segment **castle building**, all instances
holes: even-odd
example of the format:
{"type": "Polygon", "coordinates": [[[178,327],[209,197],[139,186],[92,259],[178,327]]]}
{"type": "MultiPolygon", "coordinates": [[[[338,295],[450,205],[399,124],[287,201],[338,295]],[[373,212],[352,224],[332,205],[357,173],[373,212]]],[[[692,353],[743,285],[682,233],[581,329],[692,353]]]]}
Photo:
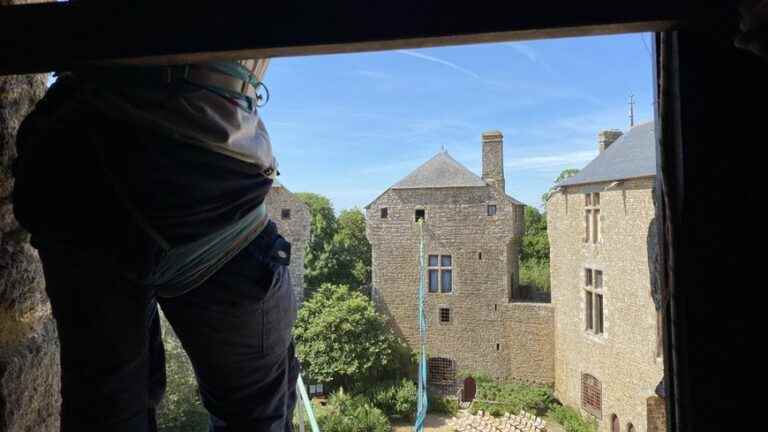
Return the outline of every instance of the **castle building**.
{"type": "Polygon", "coordinates": [[[426,302],[430,386],[446,393],[453,392],[457,375],[462,371],[482,372],[495,377],[510,377],[526,381],[552,383],[553,379],[553,313],[550,305],[512,301],[518,285],[524,205],[505,193],[502,134],[497,131],[482,133],[482,177],[477,176],[443,150],[387,190],[366,207],[366,232],[372,247],[372,296],[378,308],[388,317],[393,328],[416,351],[419,347],[418,305],[420,233],[417,221],[422,220],[426,261],[426,302]]]}
{"type": "Polygon", "coordinates": [[[291,259],[289,270],[297,302],[302,303],[304,296],[304,259],[306,246],[310,236],[311,216],[308,206],[300,200],[279,182],[275,180],[271,189],[265,199],[268,214],[270,218],[277,226],[279,232],[291,245],[291,259]]]}
{"type": "Polygon", "coordinates": [[[654,131],[653,122],[632,127],[625,135],[619,131],[604,131],[599,134],[599,155],[576,175],[560,182],[556,191],[550,194],[547,204],[552,300],[555,313],[555,396],[565,404],[576,407],[599,422],[601,431],[622,432],[646,431],[653,432],[666,430],[663,400],[655,393],[663,374],[661,331],[661,315],[657,310],[653,294],[656,281],[656,242],[655,209],[653,196],[656,168],[654,131]]]}

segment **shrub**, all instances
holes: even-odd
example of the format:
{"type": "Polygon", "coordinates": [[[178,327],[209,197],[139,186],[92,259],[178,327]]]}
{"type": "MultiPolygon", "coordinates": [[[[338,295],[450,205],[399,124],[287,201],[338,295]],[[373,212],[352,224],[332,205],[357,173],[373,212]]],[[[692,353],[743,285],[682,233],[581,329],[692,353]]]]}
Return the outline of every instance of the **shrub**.
{"type": "Polygon", "coordinates": [[[399,417],[411,421],[415,416],[417,405],[417,387],[415,383],[408,379],[404,379],[399,382],[382,383],[371,388],[366,395],[374,406],[382,411],[389,417],[399,417]]]}
{"type": "Polygon", "coordinates": [[[479,409],[486,411],[494,415],[500,415],[506,412],[515,414],[522,410],[539,415],[544,415],[553,401],[552,391],[549,387],[510,382],[498,382],[488,376],[479,376],[475,378],[477,385],[477,402],[473,403],[473,412],[479,409]],[[494,404],[484,403],[483,401],[497,402],[494,404]]]}
{"type": "Polygon", "coordinates": [[[329,385],[333,387],[358,388],[363,389],[383,379],[397,377],[401,372],[403,359],[410,359],[410,354],[387,326],[384,317],[377,313],[371,301],[358,292],[351,291],[347,286],[324,284],[300,309],[294,331],[297,347],[297,355],[301,361],[308,377],[313,381],[329,385]]]}
{"type": "Polygon", "coordinates": [[[545,294],[551,292],[551,287],[549,265],[549,261],[531,259],[526,261],[521,261],[520,272],[520,285],[529,289],[534,297],[538,294],[540,296],[545,294]]]}
{"type": "Polygon", "coordinates": [[[557,404],[553,404],[551,407],[549,412],[551,417],[558,423],[563,426],[566,432],[597,432],[597,425],[595,421],[586,419],[575,409],[557,404]]]}
{"type": "Polygon", "coordinates": [[[319,416],[318,421],[321,430],[325,432],[390,432],[390,426],[389,421],[382,411],[375,407],[365,398],[361,396],[352,396],[342,390],[332,394],[329,400],[329,408],[326,412],[319,416]]]}
{"type": "Polygon", "coordinates": [[[458,404],[456,400],[451,399],[435,394],[430,393],[428,396],[428,412],[433,413],[440,414],[444,414],[454,416],[458,413],[458,404]]]}

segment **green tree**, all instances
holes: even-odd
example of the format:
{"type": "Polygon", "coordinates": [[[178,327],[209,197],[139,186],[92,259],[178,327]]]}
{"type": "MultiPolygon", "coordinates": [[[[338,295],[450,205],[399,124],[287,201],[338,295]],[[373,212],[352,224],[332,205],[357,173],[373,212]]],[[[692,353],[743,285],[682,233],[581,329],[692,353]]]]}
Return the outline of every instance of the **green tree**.
{"type": "Polygon", "coordinates": [[[310,240],[307,245],[305,256],[305,272],[304,279],[310,295],[312,289],[328,281],[328,275],[335,266],[334,259],[330,246],[337,231],[337,222],[331,202],[328,198],[318,194],[305,192],[294,194],[309,207],[311,216],[310,240]]]}
{"type": "Polygon", "coordinates": [[[562,171],[555,180],[549,190],[542,195],[542,200],[545,206],[551,193],[553,192],[556,184],[564,180],[577,174],[581,170],[569,168],[562,171]]]}
{"type": "Polygon", "coordinates": [[[547,262],[549,261],[549,244],[547,230],[547,223],[545,214],[541,213],[535,207],[526,206],[524,212],[524,217],[525,229],[522,241],[522,246],[521,261],[526,262],[532,260],[547,262]]]}
{"type": "Polygon", "coordinates": [[[378,381],[397,375],[404,365],[404,356],[410,360],[410,355],[403,355],[405,348],[385,323],[384,317],[377,313],[371,301],[361,294],[343,285],[324,284],[301,307],[294,329],[298,357],[301,361],[304,369],[312,381],[327,384],[332,388],[363,389],[378,381]]]}
{"type": "Polygon", "coordinates": [[[328,274],[325,282],[335,284],[344,284],[356,288],[364,286],[370,283],[371,273],[371,246],[365,235],[365,217],[362,211],[357,208],[341,211],[337,221],[337,230],[330,247],[330,255],[334,257],[332,272],[328,274]]]}
{"type": "Polygon", "coordinates": [[[325,283],[346,285],[356,290],[369,284],[371,275],[371,246],[365,235],[365,217],[362,211],[357,208],[342,211],[337,218],[329,199],[321,195],[313,193],[296,193],[298,197],[309,206],[312,218],[310,239],[305,256],[305,282],[308,297],[312,295],[313,290],[325,283]]]}

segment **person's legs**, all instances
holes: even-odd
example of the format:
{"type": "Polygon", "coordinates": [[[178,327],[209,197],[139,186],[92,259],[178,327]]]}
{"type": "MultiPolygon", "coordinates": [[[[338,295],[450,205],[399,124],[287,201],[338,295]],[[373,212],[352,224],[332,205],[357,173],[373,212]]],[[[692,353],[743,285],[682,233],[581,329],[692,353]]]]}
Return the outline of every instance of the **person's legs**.
{"type": "Polygon", "coordinates": [[[156,301],[149,297],[145,289],[126,280],[110,261],[96,253],[74,248],[45,246],[39,249],[46,280],[46,288],[57,324],[61,350],[62,392],[61,431],[66,432],[99,431],[126,432],[156,431],[154,411],[161,398],[165,385],[165,366],[156,301]]]}
{"type": "Polygon", "coordinates": [[[289,253],[286,242],[276,233],[275,226],[271,224],[260,236],[203,285],[179,297],[159,300],[164,312],[190,357],[196,373],[203,402],[211,415],[211,431],[289,431],[293,412],[298,365],[294,355],[291,331],[296,315],[295,299],[286,265],[289,256],[280,257],[278,253],[289,253]]]}

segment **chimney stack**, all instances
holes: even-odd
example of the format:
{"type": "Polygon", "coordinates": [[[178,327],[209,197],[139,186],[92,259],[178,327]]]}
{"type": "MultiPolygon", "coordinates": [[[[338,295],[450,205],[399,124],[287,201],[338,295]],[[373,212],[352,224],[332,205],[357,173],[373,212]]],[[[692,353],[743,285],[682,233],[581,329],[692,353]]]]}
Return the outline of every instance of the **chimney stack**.
{"type": "Polygon", "coordinates": [[[505,182],[503,164],[503,134],[499,131],[487,131],[482,134],[482,179],[505,192],[505,182]]]}
{"type": "Polygon", "coordinates": [[[620,130],[612,129],[610,130],[604,130],[599,132],[598,137],[598,145],[599,153],[602,153],[604,151],[619,138],[624,134],[620,130]]]}

